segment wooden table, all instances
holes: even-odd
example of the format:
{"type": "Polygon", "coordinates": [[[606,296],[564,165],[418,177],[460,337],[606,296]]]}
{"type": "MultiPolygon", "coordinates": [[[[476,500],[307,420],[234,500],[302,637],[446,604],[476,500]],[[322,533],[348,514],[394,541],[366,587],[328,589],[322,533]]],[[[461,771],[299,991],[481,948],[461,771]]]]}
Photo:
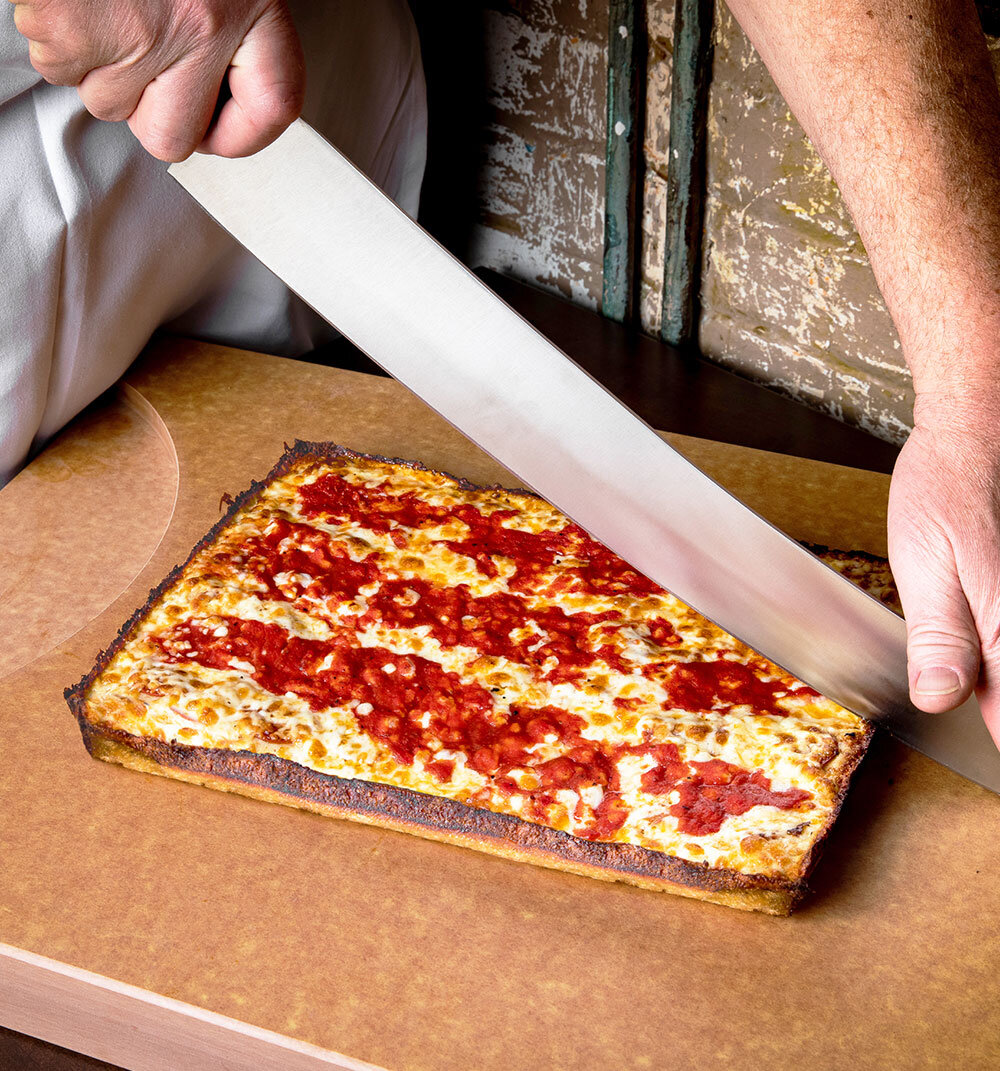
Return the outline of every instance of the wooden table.
{"type": "MultiPolygon", "coordinates": [[[[802,914],[781,921],[593,882],[130,773],[89,761],[58,698],[146,590],[216,517],[219,495],[265,470],[286,437],[340,437],[361,448],[404,453],[487,480],[500,471],[388,381],[184,343],[163,342],[129,375],[129,395],[91,414],[18,479],[39,514],[32,545],[66,592],[81,587],[108,608],[75,601],[61,620],[46,618],[34,646],[0,684],[6,751],[0,749],[0,847],[14,863],[0,882],[0,938],[17,947],[0,957],[0,1023],[137,1067],[430,1068],[734,1066],[993,1067],[1000,1061],[1000,948],[994,923],[1000,862],[1000,807],[996,798],[889,740],[881,740],[864,766],[802,914]],[[61,526],[47,512],[64,497],[107,486],[107,468],[144,454],[158,459],[138,531],[118,501],[104,503],[115,525],[88,525],[88,510],[64,501],[61,526]],[[51,734],[52,747],[29,763],[36,731],[51,734]]],[[[650,344],[558,301],[513,290],[522,308],[592,370],[620,376],[623,362],[645,386],[633,398],[648,420],[726,442],[745,431],[752,441],[867,468],[867,472],[693,439],[674,439],[681,449],[795,535],[882,551],[884,500],[891,449],[688,358],[667,373],[643,363],[650,344]],[[791,427],[814,428],[811,443],[783,436],[784,412],[791,427]],[[607,359],[601,339],[617,339],[618,360],[607,359]]],[[[0,1064],[74,1068],[103,1066],[7,1032],[0,1036],[0,1064]]],[[[18,606],[20,633],[29,632],[39,606],[18,606]]],[[[117,486],[137,486],[115,471],[117,486]]]]}

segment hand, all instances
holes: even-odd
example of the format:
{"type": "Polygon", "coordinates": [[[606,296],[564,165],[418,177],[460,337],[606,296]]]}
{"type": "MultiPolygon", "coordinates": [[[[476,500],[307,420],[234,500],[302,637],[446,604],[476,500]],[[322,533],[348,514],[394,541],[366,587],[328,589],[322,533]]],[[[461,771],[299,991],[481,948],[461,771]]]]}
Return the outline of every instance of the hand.
{"type": "Polygon", "coordinates": [[[990,406],[988,391],[966,404],[939,399],[917,404],[917,425],[900,454],[891,483],[889,509],[889,546],[891,562],[907,621],[910,694],[915,705],[930,713],[947,711],[965,701],[975,685],[988,729],[1000,747],[1000,403],[990,406]]]}
{"type": "Polygon", "coordinates": [[[29,40],[32,65],[49,83],[76,86],[86,107],[97,119],[125,121],[151,155],[170,162],[184,159],[196,150],[227,156],[248,156],[272,142],[300,113],[304,91],[304,62],[296,33],[283,0],[14,0],[16,28],[29,40]],[[227,74],[232,95],[209,130],[221,86],[227,74]]]}

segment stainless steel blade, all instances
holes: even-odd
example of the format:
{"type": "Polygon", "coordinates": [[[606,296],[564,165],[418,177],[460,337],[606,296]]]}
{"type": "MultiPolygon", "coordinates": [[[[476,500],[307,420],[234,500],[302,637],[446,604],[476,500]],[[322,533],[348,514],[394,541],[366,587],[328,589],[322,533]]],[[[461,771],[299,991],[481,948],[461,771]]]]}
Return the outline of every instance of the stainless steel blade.
{"type": "Polygon", "coordinates": [[[1000,759],[973,699],[952,714],[932,716],[917,711],[908,700],[903,621],[766,522],[692,465],[496,296],[400,210],[316,132],[299,120],[268,148],[250,158],[231,160],[197,154],[169,171],[225,228],[356,345],[495,458],[640,571],[814,688],[852,710],[887,726],[908,744],[996,792],[1000,792],[1000,759]]]}

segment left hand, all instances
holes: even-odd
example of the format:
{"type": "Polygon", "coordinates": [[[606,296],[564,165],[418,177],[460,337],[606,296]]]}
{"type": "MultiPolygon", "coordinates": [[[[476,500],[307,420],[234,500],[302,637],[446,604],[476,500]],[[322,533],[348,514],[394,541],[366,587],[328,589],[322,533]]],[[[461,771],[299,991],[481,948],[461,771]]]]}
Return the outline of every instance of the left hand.
{"type": "Polygon", "coordinates": [[[976,689],[987,727],[1000,748],[1000,402],[990,404],[990,390],[964,401],[944,398],[917,399],[915,428],[902,450],[893,473],[889,505],[889,548],[891,564],[906,617],[910,692],[913,704],[930,713],[941,713],[959,705],[976,689]]]}

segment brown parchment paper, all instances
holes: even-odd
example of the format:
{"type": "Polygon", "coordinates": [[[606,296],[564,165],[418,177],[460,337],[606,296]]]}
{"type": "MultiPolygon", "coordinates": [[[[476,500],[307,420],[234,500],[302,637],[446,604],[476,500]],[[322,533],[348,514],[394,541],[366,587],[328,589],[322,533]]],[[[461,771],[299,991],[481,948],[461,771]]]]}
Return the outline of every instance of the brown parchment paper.
{"type": "MultiPolygon", "coordinates": [[[[855,783],[804,907],[790,919],[775,919],[577,877],[139,774],[90,760],[60,693],[86,670],[144,595],[219,516],[219,498],[263,474],[293,438],[332,439],[365,451],[416,458],[481,482],[511,477],[392,381],[207,346],[167,340],[156,347],[128,381],[162,419],[176,453],[148,444],[138,452],[157,491],[150,506],[133,479],[115,479],[115,463],[84,489],[75,476],[49,483],[36,474],[62,471],[59,443],[0,495],[6,517],[51,515],[50,494],[67,493],[88,533],[61,549],[61,576],[50,591],[53,646],[0,680],[0,941],[398,1071],[539,1068],[987,1068],[1000,1066],[1000,799],[886,738],[876,742],[855,783]],[[105,572],[127,559],[139,574],[106,609],[69,597],[102,584],[105,572]],[[176,463],[177,499],[167,531],[144,566],[166,500],[176,463]]],[[[683,450],[792,535],[884,553],[885,476],[694,440],[676,440],[683,450]]],[[[113,459],[116,435],[97,419],[88,432],[113,459]]],[[[119,441],[121,472],[136,466],[133,434],[119,441]]],[[[0,641],[16,640],[17,624],[7,617],[0,641]]]]}

